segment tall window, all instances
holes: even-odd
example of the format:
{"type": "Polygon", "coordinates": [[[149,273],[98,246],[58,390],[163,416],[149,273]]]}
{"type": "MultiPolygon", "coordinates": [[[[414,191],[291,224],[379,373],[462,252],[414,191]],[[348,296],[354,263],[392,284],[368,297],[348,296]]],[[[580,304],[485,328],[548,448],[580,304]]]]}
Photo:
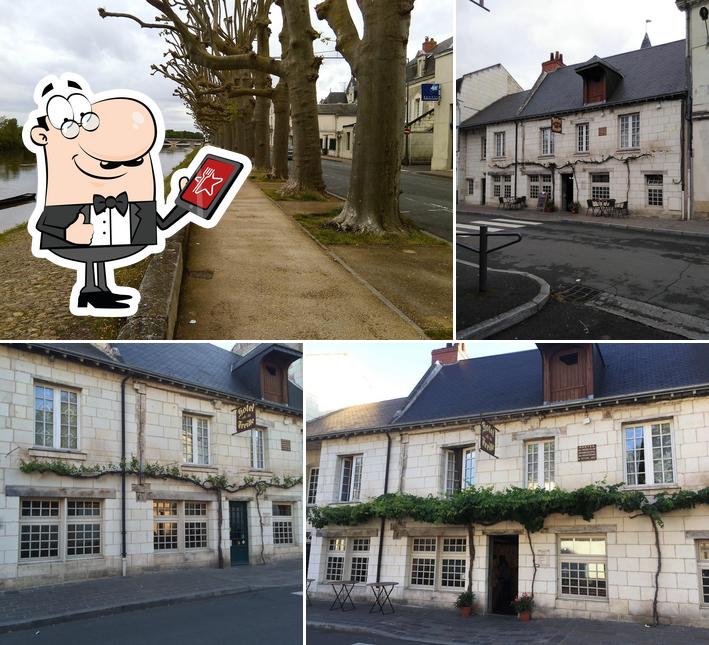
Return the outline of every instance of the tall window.
{"type": "Polygon", "coordinates": [[[360,499],[363,455],[354,455],[352,456],[345,456],[340,458],[340,476],[339,501],[343,502],[356,501],[360,499]]]}
{"type": "Polygon", "coordinates": [[[487,156],[487,138],[486,136],[482,136],[481,141],[481,160],[486,160],[487,156]]]}
{"type": "Polygon", "coordinates": [[[469,177],[467,181],[468,185],[468,195],[473,195],[474,193],[474,179],[469,177]]]}
{"type": "Polygon", "coordinates": [[[554,154],[554,135],[550,127],[541,128],[541,155],[545,155],[549,156],[554,154]]]}
{"type": "Polygon", "coordinates": [[[660,485],[674,482],[673,454],[671,426],[669,421],[624,426],[626,481],[627,485],[660,485]]]}
{"type": "Polygon", "coordinates": [[[307,504],[312,505],[316,504],[318,483],[319,475],[319,467],[311,467],[309,473],[308,485],[307,504]]]}
{"type": "Polygon", "coordinates": [[[593,173],[591,176],[591,199],[610,199],[610,177],[609,173],[593,173]]]}
{"type": "Polygon", "coordinates": [[[346,548],[346,538],[335,538],[328,540],[328,553],[326,563],[325,580],[330,581],[337,581],[343,579],[343,575],[345,562],[346,548]]]}
{"type": "Polygon", "coordinates": [[[589,151],[589,123],[582,123],[576,125],[577,152],[584,153],[589,151]]]}
{"type": "Polygon", "coordinates": [[[410,586],[454,590],[464,588],[466,584],[467,558],[467,537],[414,537],[411,541],[409,572],[410,586]]]}
{"type": "Polygon", "coordinates": [[[531,199],[535,199],[539,197],[540,190],[539,189],[539,175],[528,175],[529,188],[528,192],[531,199]]]}
{"type": "Polygon", "coordinates": [[[530,442],[526,444],[526,484],[529,489],[538,487],[550,490],[554,487],[555,467],[555,449],[553,440],[530,442]]]}
{"type": "Polygon", "coordinates": [[[700,590],[700,604],[705,605],[709,605],[709,540],[697,540],[696,544],[697,548],[698,571],[700,590]]]}
{"type": "Polygon", "coordinates": [[[505,132],[497,132],[494,134],[495,142],[495,157],[505,157],[505,132]]]}
{"type": "Polygon", "coordinates": [[[469,446],[444,450],[445,466],[445,494],[451,494],[475,485],[476,459],[476,451],[474,447],[469,446]]]}
{"type": "Polygon", "coordinates": [[[510,175],[505,175],[504,178],[504,197],[511,197],[512,193],[512,176],[510,175]]]}
{"type": "Polygon", "coordinates": [[[371,541],[369,537],[349,538],[332,538],[326,541],[327,547],[327,557],[325,567],[325,580],[332,581],[346,578],[355,582],[366,583],[368,579],[371,541]]]}
{"type": "Polygon", "coordinates": [[[607,598],[606,564],[606,537],[594,536],[561,536],[559,540],[559,577],[562,596],[607,598]]]}
{"type": "Polygon", "coordinates": [[[182,418],[182,439],[183,459],[185,463],[205,465],[209,463],[209,423],[207,418],[184,414],[182,418]]]}
{"type": "Polygon", "coordinates": [[[35,398],[35,412],[34,416],[35,436],[35,446],[70,449],[78,449],[78,392],[46,384],[35,384],[34,388],[35,398]]]}
{"type": "Polygon", "coordinates": [[[654,174],[645,176],[647,191],[647,206],[657,206],[662,207],[664,202],[663,197],[663,175],[659,174],[654,174]]]}
{"type": "Polygon", "coordinates": [[[264,435],[265,431],[263,429],[255,428],[251,432],[251,468],[259,470],[265,469],[264,435]]]}
{"type": "Polygon", "coordinates": [[[186,501],[184,504],[184,530],[185,548],[190,549],[207,548],[207,502],[198,502],[186,501]]]}
{"type": "Polygon", "coordinates": [[[204,549],[208,547],[208,533],[207,502],[191,501],[153,500],[153,541],[154,551],[176,551],[183,548],[187,550],[198,549],[204,549]]]}
{"type": "Polygon", "coordinates": [[[502,183],[501,181],[502,179],[500,175],[493,175],[493,196],[498,197],[502,196],[501,187],[502,183]]]}
{"type": "Polygon", "coordinates": [[[96,500],[71,499],[67,500],[53,499],[20,499],[20,533],[19,556],[20,561],[62,560],[96,556],[101,554],[101,502],[96,500]]]}
{"type": "Polygon", "coordinates": [[[640,114],[638,113],[633,114],[623,115],[619,116],[620,144],[620,148],[636,148],[640,147],[640,114]]]}
{"type": "Polygon", "coordinates": [[[153,500],[153,542],[155,551],[178,550],[178,504],[176,501],[164,500],[153,500]]]}
{"type": "Polygon", "coordinates": [[[272,510],[273,519],[272,523],[273,545],[294,544],[293,533],[292,510],[292,505],[287,503],[273,503],[272,510]]]}

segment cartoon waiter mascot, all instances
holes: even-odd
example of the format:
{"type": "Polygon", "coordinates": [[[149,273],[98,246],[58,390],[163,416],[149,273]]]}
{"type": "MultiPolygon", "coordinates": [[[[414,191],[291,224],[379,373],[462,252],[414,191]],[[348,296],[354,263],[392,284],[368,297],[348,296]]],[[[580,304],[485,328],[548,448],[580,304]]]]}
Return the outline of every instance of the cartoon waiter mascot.
{"type": "Polygon", "coordinates": [[[37,157],[38,186],[36,207],[28,223],[34,255],[75,270],[78,276],[70,297],[70,310],[74,315],[129,316],[137,311],[141,293],[134,289],[116,286],[113,269],[132,264],[164,249],[165,239],[190,222],[210,229],[217,224],[251,170],[250,160],[243,155],[209,146],[203,147],[187,169],[174,173],[167,202],[163,197],[163,178],[158,155],[164,141],[164,124],[160,111],[151,99],[136,92],[122,90],[92,94],[82,77],[65,73],[59,78],[52,76],[43,79],[36,87],[34,97],[37,108],[32,111],[23,129],[23,142],[37,157]]]}

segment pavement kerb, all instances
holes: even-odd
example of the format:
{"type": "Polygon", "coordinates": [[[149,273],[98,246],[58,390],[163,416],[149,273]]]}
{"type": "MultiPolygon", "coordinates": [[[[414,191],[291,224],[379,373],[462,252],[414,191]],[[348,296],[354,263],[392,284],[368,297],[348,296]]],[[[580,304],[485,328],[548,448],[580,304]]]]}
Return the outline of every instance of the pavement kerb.
{"type": "MultiPolygon", "coordinates": [[[[532,274],[520,271],[495,269],[488,268],[488,271],[519,275],[532,279],[539,284],[540,291],[534,298],[508,311],[457,332],[456,337],[462,339],[485,339],[523,321],[532,316],[542,309],[549,299],[551,290],[549,283],[539,277],[532,274]]],[[[456,262],[479,269],[479,265],[468,261],[457,259],[456,262]]]]}
{"type": "Polygon", "coordinates": [[[313,621],[306,621],[306,627],[331,631],[343,631],[352,633],[365,634],[387,638],[394,640],[401,640],[409,642],[414,642],[423,643],[431,645],[460,645],[461,641],[450,641],[434,639],[429,638],[425,639],[412,635],[395,634],[389,631],[358,625],[343,623],[328,623],[313,621]]]}
{"type": "MultiPolygon", "coordinates": [[[[236,588],[214,589],[207,591],[190,593],[182,595],[127,603],[53,615],[11,623],[0,623],[0,634],[91,618],[128,612],[137,610],[146,609],[217,597],[231,596],[263,591],[287,588],[290,585],[273,585],[251,586],[236,588]]],[[[300,589],[301,585],[297,584],[292,587],[300,589]]]]}
{"type": "MultiPolygon", "coordinates": [[[[373,294],[378,299],[394,313],[406,323],[414,329],[417,334],[423,339],[428,339],[428,337],[422,328],[409,317],[343,260],[315,237],[293,217],[292,219],[308,237],[316,243],[326,255],[341,266],[347,271],[373,294]]],[[[289,217],[278,205],[278,203],[265,193],[261,191],[265,197],[273,203],[284,216],[289,217]]],[[[342,198],[332,193],[327,193],[337,197],[342,198]]]]}

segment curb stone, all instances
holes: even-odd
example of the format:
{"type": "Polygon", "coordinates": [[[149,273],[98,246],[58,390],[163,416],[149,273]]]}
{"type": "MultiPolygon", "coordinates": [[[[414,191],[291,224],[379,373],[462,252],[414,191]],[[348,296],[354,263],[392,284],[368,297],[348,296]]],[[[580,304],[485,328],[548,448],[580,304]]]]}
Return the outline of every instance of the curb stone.
{"type": "MultiPolygon", "coordinates": [[[[217,597],[232,596],[270,590],[283,589],[284,585],[251,586],[237,589],[233,588],[221,589],[193,593],[185,595],[119,604],[119,605],[82,610],[71,613],[58,614],[35,619],[0,624],[0,634],[81,620],[91,618],[171,605],[217,597]]],[[[293,585],[294,589],[299,585],[293,585]]]]}
{"type": "Polygon", "coordinates": [[[314,621],[306,621],[306,627],[330,631],[343,631],[352,633],[372,635],[395,640],[403,640],[409,642],[416,642],[431,645],[461,645],[462,641],[453,641],[424,639],[416,636],[399,634],[394,633],[385,630],[356,625],[337,623],[326,623],[314,621]]]}
{"type": "MultiPolygon", "coordinates": [[[[529,273],[511,270],[487,269],[493,272],[520,275],[532,279],[540,285],[540,291],[534,298],[508,311],[457,332],[457,337],[461,339],[484,339],[503,331],[529,318],[541,310],[549,299],[551,291],[550,286],[546,281],[539,277],[529,273]]],[[[457,259],[458,263],[476,268],[480,265],[468,261],[457,259]]]]}

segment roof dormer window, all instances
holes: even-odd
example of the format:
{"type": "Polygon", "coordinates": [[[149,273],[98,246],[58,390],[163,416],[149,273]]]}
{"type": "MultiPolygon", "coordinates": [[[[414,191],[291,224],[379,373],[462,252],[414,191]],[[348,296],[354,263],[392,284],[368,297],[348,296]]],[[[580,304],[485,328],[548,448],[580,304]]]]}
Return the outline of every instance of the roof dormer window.
{"type": "Polygon", "coordinates": [[[583,78],[583,100],[585,105],[600,103],[608,101],[612,96],[623,77],[621,73],[612,66],[595,55],[590,61],[577,67],[575,71],[583,78]]]}

